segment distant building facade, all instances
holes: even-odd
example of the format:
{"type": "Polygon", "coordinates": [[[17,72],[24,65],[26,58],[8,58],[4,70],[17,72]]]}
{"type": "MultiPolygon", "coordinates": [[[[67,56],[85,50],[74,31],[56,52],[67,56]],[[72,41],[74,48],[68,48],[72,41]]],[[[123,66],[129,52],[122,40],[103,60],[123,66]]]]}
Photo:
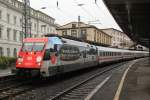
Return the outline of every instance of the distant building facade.
{"type": "Polygon", "coordinates": [[[113,28],[108,28],[106,29],[102,29],[102,31],[112,36],[112,41],[111,44],[112,42],[111,46],[113,47],[122,48],[124,48],[126,49],[131,48],[129,47],[133,45],[133,41],[124,33],[120,31],[113,28]]]}
{"type": "MultiPolygon", "coordinates": [[[[24,37],[24,34],[22,33],[23,15],[22,17],[23,11],[23,6],[22,2],[20,2],[16,0],[0,0],[0,56],[8,56],[12,57],[16,56],[18,51],[21,46],[22,41],[24,37]]],[[[37,10],[31,8],[31,36],[34,37],[39,37],[44,34],[50,34],[56,32],[56,29],[54,23],[55,19],[37,10]]]]}
{"type": "Polygon", "coordinates": [[[82,22],[73,22],[69,23],[58,28],[57,27],[57,31],[58,35],[63,36],[67,35],[70,36],[79,38],[85,40],[92,41],[97,43],[104,44],[108,46],[112,45],[111,44],[111,39],[112,37],[99,29],[96,27],[92,25],[86,24],[82,22]]]}

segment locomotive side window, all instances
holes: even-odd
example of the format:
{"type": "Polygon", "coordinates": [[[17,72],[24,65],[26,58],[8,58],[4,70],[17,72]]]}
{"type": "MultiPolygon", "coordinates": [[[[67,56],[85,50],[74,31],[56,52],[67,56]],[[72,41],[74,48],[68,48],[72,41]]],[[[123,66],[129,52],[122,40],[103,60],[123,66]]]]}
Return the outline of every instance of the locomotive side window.
{"type": "Polygon", "coordinates": [[[43,59],[44,60],[50,60],[50,49],[46,49],[45,52],[43,59]]]}

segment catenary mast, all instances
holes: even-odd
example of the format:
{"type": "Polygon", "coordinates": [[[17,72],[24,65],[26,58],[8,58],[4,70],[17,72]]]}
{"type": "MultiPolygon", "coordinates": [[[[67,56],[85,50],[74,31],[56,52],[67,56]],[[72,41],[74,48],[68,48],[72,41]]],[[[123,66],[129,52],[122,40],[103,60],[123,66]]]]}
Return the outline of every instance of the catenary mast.
{"type": "Polygon", "coordinates": [[[22,0],[23,4],[23,17],[22,22],[23,20],[22,25],[22,31],[24,35],[23,34],[24,38],[31,37],[31,22],[30,9],[31,9],[30,6],[30,0],[22,0]]]}

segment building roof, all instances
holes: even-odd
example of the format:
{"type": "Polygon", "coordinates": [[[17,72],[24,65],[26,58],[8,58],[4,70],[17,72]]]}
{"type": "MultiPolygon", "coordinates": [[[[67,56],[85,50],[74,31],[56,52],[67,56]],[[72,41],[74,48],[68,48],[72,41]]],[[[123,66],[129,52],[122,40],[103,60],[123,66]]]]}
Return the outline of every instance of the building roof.
{"type": "MultiPolygon", "coordinates": [[[[90,25],[83,22],[80,22],[80,24],[84,24],[86,26],[80,26],[80,28],[94,28],[107,35],[111,37],[112,37],[112,36],[104,32],[100,29],[93,25],[90,25]]],[[[78,24],[78,22],[72,22],[68,23],[64,25],[63,25],[56,29],[56,30],[60,30],[71,29],[78,29],[79,27],[78,26],[74,28],[70,27],[63,28],[65,27],[63,26],[66,26],[70,24],[74,24],[74,23],[78,24]]]]}

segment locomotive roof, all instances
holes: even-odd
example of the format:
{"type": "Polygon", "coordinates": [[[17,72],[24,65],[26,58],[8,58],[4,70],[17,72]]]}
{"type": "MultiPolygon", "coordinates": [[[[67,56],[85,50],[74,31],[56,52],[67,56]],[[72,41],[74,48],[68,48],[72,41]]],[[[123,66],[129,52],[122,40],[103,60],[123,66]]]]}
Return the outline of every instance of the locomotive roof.
{"type": "Polygon", "coordinates": [[[48,40],[48,38],[26,38],[22,41],[25,42],[47,42],[48,40]]]}
{"type": "Polygon", "coordinates": [[[66,44],[74,45],[79,46],[87,47],[89,44],[90,46],[90,44],[83,42],[72,40],[64,38],[62,38],[63,42],[64,40],[66,44]]]}
{"type": "Polygon", "coordinates": [[[60,40],[58,37],[48,37],[42,38],[44,37],[40,38],[26,38],[22,41],[25,42],[50,42],[54,44],[62,44],[61,38],[60,40]]]}
{"type": "Polygon", "coordinates": [[[62,44],[62,43],[61,39],[66,42],[64,43],[67,44],[79,46],[86,47],[91,47],[96,48],[97,46],[98,50],[102,51],[117,52],[129,52],[134,53],[132,52],[137,53],[150,53],[146,51],[138,51],[128,50],[122,49],[112,48],[100,46],[91,45],[91,44],[84,42],[82,42],[78,41],[65,38],[62,38],[60,39],[59,37],[53,36],[55,37],[46,37],[42,38],[44,37],[40,38],[27,38],[22,41],[25,42],[50,42],[50,41],[54,43],[55,44],[62,44]]]}

